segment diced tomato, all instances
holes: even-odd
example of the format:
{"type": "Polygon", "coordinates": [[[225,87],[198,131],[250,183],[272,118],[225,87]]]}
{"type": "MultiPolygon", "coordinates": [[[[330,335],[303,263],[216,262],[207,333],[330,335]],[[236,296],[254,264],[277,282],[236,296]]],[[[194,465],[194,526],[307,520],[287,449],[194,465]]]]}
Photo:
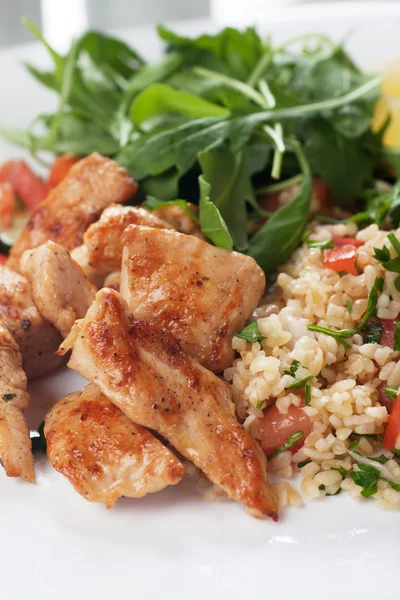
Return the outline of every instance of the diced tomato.
{"type": "Polygon", "coordinates": [[[378,400],[382,405],[386,407],[389,413],[392,411],[393,407],[393,401],[391,397],[386,393],[387,382],[383,381],[379,386],[377,389],[378,395],[378,400]]]}
{"type": "Polygon", "coordinates": [[[280,413],[275,404],[265,410],[264,415],[260,422],[260,429],[259,429],[262,448],[267,456],[272,452],[286,443],[288,437],[301,430],[303,432],[303,436],[290,450],[294,453],[301,448],[304,443],[305,438],[310,434],[312,427],[311,420],[303,410],[292,405],[289,407],[288,414],[284,415],[280,413]]]}
{"type": "Polygon", "coordinates": [[[384,446],[386,450],[391,450],[396,447],[397,438],[399,437],[400,433],[400,394],[396,399],[393,404],[391,413],[389,417],[385,431],[384,438],[384,446]]]}
{"type": "Polygon", "coordinates": [[[0,264],[2,264],[6,263],[6,262],[8,258],[5,254],[0,253],[0,264]]]}
{"type": "Polygon", "coordinates": [[[0,183],[0,231],[9,228],[11,224],[13,207],[14,207],[15,197],[13,186],[9,182],[0,183]]]}
{"type": "Polygon", "coordinates": [[[356,262],[357,258],[356,247],[352,244],[348,244],[346,245],[337,247],[333,249],[325,251],[324,256],[324,266],[333,270],[338,273],[343,272],[350,274],[357,275],[356,262]]]}
{"type": "Polygon", "coordinates": [[[0,183],[9,182],[13,187],[16,193],[21,199],[29,210],[30,210],[43,200],[47,194],[46,187],[42,180],[34,174],[27,164],[21,160],[15,160],[4,163],[0,168],[0,183]]]}
{"type": "Polygon", "coordinates": [[[56,157],[51,168],[47,184],[48,188],[50,189],[58,185],[65,177],[74,164],[79,161],[79,156],[72,154],[66,154],[56,157]]]}
{"type": "Polygon", "coordinates": [[[386,319],[380,319],[383,326],[380,344],[393,348],[394,346],[394,335],[396,330],[396,326],[394,321],[386,319]]]}
{"type": "Polygon", "coordinates": [[[334,235],[333,236],[332,240],[335,247],[339,247],[347,245],[352,245],[358,247],[364,245],[364,242],[360,240],[354,238],[346,237],[342,237],[334,235]]]}

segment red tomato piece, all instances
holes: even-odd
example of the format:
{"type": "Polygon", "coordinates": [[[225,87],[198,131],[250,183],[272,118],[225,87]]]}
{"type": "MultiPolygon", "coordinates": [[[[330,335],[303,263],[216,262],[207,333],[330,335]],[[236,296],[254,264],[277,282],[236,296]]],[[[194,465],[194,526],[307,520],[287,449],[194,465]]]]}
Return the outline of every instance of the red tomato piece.
{"type": "Polygon", "coordinates": [[[346,237],[342,237],[334,235],[333,236],[332,240],[335,247],[338,247],[348,245],[352,245],[358,247],[364,245],[364,242],[360,240],[354,238],[346,237]]]}
{"type": "Polygon", "coordinates": [[[396,326],[394,321],[386,319],[380,319],[383,326],[380,344],[393,348],[394,344],[394,335],[396,330],[396,326]]]}
{"type": "Polygon", "coordinates": [[[288,414],[284,415],[280,413],[275,404],[264,411],[264,415],[260,422],[260,429],[259,429],[262,448],[267,456],[272,452],[286,443],[288,437],[301,430],[303,433],[303,437],[290,450],[294,453],[298,451],[303,445],[306,438],[310,433],[312,428],[312,423],[309,417],[303,410],[292,405],[289,407],[288,414]]]}
{"type": "Polygon", "coordinates": [[[0,253],[0,264],[5,264],[8,258],[5,254],[0,253]]]}
{"type": "Polygon", "coordinates": [[[0,183],[9,182],[13,187],[16,193],[21,199],[29,210],[30,210],[43,200],[47,194],[46,187],[42,180],[34,174],[28,165],[23,160],[15,160],[4,163],[0,168],[0,183]]]}
{"type": "Polygon", "coordinates": [[[400,394],[393,403],[392,410],[387,423],[384,436],[384,448],[390,451],[391,449],[396,447],[397,438],[399,437],[400,433],[400,394]]]}
{"type": "Polygon", "coordinates": [[[11,224],[13,207],[14,207],[15,197],[13,186],[9,182],[0,183],[0,231],[9,228],[11,224]]]}
{"type": "Polygon", "coordinates": [[[59,184],[65,177],[74,164],[80,160],[79,156],[72,154],[65,154],[56,157],[51,168],[47,184],[49,190],[51,189],[59,184]]]}
{"type": "Polygon", "coordinates": [[[357,258],[356,247],[352,244],[349,244],[337,247],[333,249],[324,251],[324,266],[333,270],[338,273],[343,272],[350,274],[357,275],[356,262],[357,258]]]}

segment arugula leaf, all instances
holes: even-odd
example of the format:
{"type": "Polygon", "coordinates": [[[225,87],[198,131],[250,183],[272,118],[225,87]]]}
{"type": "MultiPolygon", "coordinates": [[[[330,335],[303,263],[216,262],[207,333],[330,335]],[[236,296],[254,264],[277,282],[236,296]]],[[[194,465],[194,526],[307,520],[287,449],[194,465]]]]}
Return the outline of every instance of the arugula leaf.
{"type": "Polygon", "coordinates": [[[383,329],[383,325],[380,319],[370,319],[365,325],[362,332],[364,343],[374,343],[379,344],[381,339],[383,329]]]}
{"type": "Polygon", "coordinates": [[[355,483],[363,488],[361,493],[364,497],[368,497],[375,494],[377,491],[377,484],[380,478],[380,471],[374,467],[362,463],[358,463],[358,471],[352,471],[349,475],[355,483]]]}
{"type": "Polygon", "coordinates": [[[205,180],[211,185],[211,199],[220,212],[228,228],[236,249],[243,252],[248,247],[247,236],[247,222],[246,201],[255,202],[254,194],[245,158],[242,154],[233,155],[226,146],[218,146],[199,153],[198,158],[205,180]]]}
{"type": "Polygon", "coordinates": [[[295,445],[303,436],[304,435],[303,431],[299,430],[299,431],[295,433],[288,437],[286,443],[269,454],[267,458],[270,460],[281,453],[289,449],[295,445]]]}
{"type": "Polygon", "coordinates": [[[246,326],[238,333],[235,334],[237,337],[245,339],[248,343],[253,343],[262,341],[263,337],[258,328],[258,322],[255,320],[250,323],[246,326]]]}
{"type": "Polygon", "coordinates": [[[149,119],[159,115],[164,115],[170,113],[178,114],[190,118],[214,117],[225,118],[229,116],[228,110],[188,92],[177,90],[169,86],[162,83],[154,83],[148,87],[137,96],[131,107],[131,114],[133,122],[139,126],[149,119]]]}
{"type": "Polygon", "coordinates": [[[304,143],[304,150],[311,167],[313,174],[318,175],[324,180],[332,191],[337,202],[343,205],[360,193],[364,185],[372,176],[375,161],[374,154],[370,151],[367,141],[344,138],[324,117],[313,117],[303,124],[300,138],[304,143]],[[350,171],[352,176],[347,176],[350,171]]]}
{"type": "Polygon", "coordinates": [[[308,381],[312,380],[314,377],[313,375],[309,375],[300,380],[298,380],[292,383],[285,387],[285,389],[290,389],[304,387],[308,381]]]}
{"type": "Polygon", "coordinates": [[[273,272],[276,267],[287,260],[300,243],[302,234],[308,220],[312,186],[311,175],[308,165],[301,155],[303,179],[297,196],[293,200],[276,211],[251,239],[249,243],[248,255],[255,259],[267,274],[273,272]]]}
{"type": "Polygon", "coordinates": [[[210,199],[211,187],[209,183],[205,180],[203,176],[199,176],[199,180],[200,194],[199,213],[200,226],[203,234],[211,240],[215,245],[228,250],[231,250],[233,246],[233,241],[229,233],[227,226],[218,209],[210,199]]]}
{"type": "Polygon", "coordinates": [[[142,206],[147,209],[152,211],[161,208],[171,206],[177,206],[181,208],[197,223],[199,223],[199,220],[197,216],[193,211],[188,204],[186,200],[179,199],[168,201],[163,201],[158,199],[153,196],[147,196],[145,201],[143,202],[142,206]]]}

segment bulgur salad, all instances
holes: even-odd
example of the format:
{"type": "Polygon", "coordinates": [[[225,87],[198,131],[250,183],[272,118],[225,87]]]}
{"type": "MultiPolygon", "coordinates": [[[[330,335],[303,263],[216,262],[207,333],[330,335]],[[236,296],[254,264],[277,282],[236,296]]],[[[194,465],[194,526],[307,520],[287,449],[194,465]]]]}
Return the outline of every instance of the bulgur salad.
{"type": "Polygon", "coordinates": [[[46,72],[28,64],[29,73],[58,96],[56,112],[39,115],[26,131],[14,131],[0,123],[0,134],[26,150],[50,172],[43,179],[23,160],[9,160],[0,167],[0,455],[7,475],[35,481],[33,451],[46,452],[51,463],[84,498],[111,506],[122,496],[137,498],[179,483],[184,477],[214,485],[210,495],[222,493],[242,504],[253,517],[278,519],[279,508],[345,492],[357,500],[373,498],[381,509],[400,509],[400,156],[400,148],[385,145],[391,114],[382,110],[380,75],[363,74],[340,44],[320,34],[302,35],[277,46],[251,28],[241,31],[230,28],[191,40],[160,26],[157,30],[167,49],[162,60],[149,64],[125,42],[94,31],[86,32],[61,56],[28,19],[24,23],[47,49],[54,67],[46,72]],[[30,405],[26,381],[61,368],[67,355],[69,367],[91,382],[81,390],[57,400],[36,430],[30,432],[23,411],[30,405]]]}

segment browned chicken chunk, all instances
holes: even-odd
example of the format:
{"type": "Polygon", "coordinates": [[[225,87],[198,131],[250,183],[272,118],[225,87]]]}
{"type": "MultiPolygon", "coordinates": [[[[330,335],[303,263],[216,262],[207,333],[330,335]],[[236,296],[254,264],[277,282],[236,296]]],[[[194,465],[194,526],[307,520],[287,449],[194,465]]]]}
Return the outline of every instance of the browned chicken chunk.
{"type": "MultiPolygon", "coordinates": [[[[184,208],[176,205],[165,205],[153,211],[153,215],[161,219],[177,231],[189,235],[193,235],[203,240],[207,240],[202,233],[199,225],[184,208]]],[[[193,213],[197,216],[198,211],[198,207],[190,203],[188,204],[193,213]]]]}
{"type": "Polygon", "coordinates": [[[104,210],[99,220],[88,228],[84,236],[84,245],[76,248],[72,255],[82,267],[89,278],[95,283],[102,282],[97,286],[100,287],[105,276],[113,272],[120,271],[121,267],[122,251],[121,236],[125,228],[131,224],[144,225],[157,228],[169,228],[168,224],[162,221],[146,210],[139,207],[112,205],[104,210]]]}
{"type": "Polygon", "coordinates": [[[265,276],[254,260],[244,255],[214,247],[194,237],[177,233],[173,231],[153,229],[131,225],[123,232],[122,241],[125,246],[123,254],[120,291],[136,319],[157,322],[179,339],[185,351],[207,368],[217,373],[231,365],[234,355],[231,342],[234,333],[239,331],[250,318],[262,295],[265,285],[265,276]]]}
{"type": "Polygon", "coordinates": [[[189,459],[232,498],[242,503],[252,515],[261,518],[268,516],[277,519],[277,500],[267,481],[265,459],[260,447],[237,421],[232,413],[231,389],[228,385],[183,352],[179,342],[156,324],[134,320],[129,316],[127,305],[116,291],[105,288],[96,294],[96,299],[83,320],[77,322],[60,350],[63,354],[72,348],[69,366],[91,381],[135,423],[154,430],[167,439],[183,455],[189,459]]]}
{"type": "Polygon", "coordinates": [[[137,183],[130,177],[126,170],[112,160],[95,153],[78,162],[71,169],[65,178],[32,212],[28,223],[21,233],[10,254],[8,266],[18,270],[20,257],[25,250],[34,248],[50,240],[56,242],[70,250],[82,243],[84,233],[90,224],[98,218],[105,207],[112,203],[124,202],[135,195],[138,187],[137,183]]]}
{"type": "Polygon", "coordinates": [[[90,501],[106,503],[109,508],[122,496],[137,498],[163,489],[167,486],[177,484],[183,476],[184,467],[177,457],[150,433],[145,429],[136,425],[125,416],[120,409],[106,398],[95,385],[90,384],[81,391],[70,394],[58,402],[50,411],[46,417],[44,431],[47,443],[47,455],[54,468],[68,478],[78,493],[90,501]]]}
{"type": "Polygon", "coordinates": [[[56,243],[50,241],[33,250],[26,251],[21,258],[20,267],[22,273],[31,283],[34,302],[42,317],[53,324],[60,332],[64,338],[68,335],[76,319],[84,317],[94,298],[97,290],[94,285],[90,283],[80,266],[72,259],[68,251],[56,243]]]}
{"type": "Polygon", "coordinates": [[[54,354],[62,340],[58,331],[47,321],[43,319],[35,306],[29,281],[24,277],[5,266],[0,266],[0,317],[9,331],[16,340],[23,358],[23,367],[29,379],[38,377],[52,371],[63,362],[54,354]]]}
{"type": "Polygon", "coordinates": [[[17,344],[0,320],[0,459],[8,476],[13,477],[21,477],[31,482],[35,481],[33,458],[31,450],[30,432],[23,414],[23,409],[29,407],[29,397],[26,389],[27,379],[22,367],[22,359],[17,344]]]}

